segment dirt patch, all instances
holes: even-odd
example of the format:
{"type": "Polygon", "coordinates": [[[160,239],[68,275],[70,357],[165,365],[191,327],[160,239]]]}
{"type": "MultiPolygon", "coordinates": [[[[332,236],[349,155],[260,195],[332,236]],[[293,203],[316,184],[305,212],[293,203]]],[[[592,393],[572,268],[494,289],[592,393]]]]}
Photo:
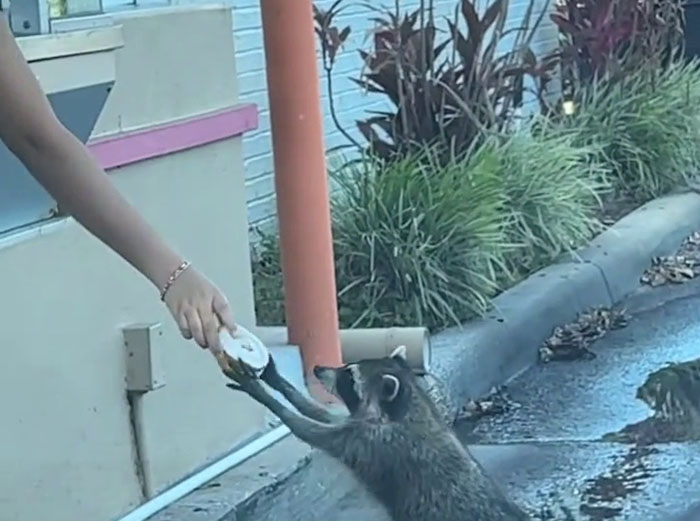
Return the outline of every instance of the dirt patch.
{"type": "Polygon", "coordinates": [[[613,225],[622,218],[627,215],[640,206],[640,204],[631,197],[627,196],[619,196],[619,197],[606,200],[601,210],[598,214],[598,218],[604,225],[609,226],[613,225]]]}

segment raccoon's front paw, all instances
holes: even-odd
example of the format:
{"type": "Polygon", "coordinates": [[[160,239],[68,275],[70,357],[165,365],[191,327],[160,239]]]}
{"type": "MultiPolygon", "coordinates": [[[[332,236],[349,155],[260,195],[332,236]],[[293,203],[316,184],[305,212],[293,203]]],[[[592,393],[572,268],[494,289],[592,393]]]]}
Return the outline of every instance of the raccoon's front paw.
{"type": "Polygon", "coordinates": [[[243,379],[236,383],[226,383],[226,387],[232,390],[240,392],[244,392],[250,395],[252,391],[253,393],[253,388],[250,381],[243,379]]]}
{"type": "Polygon", "coordinates": [[[276,365],[272,356],[270,356],[269,360],[267,365],[260,375],[261,379],[270,385],[274,386],[275,383],[280,381],[281,377],[277,369],[276,365]]]}
{"type": "Polygon", "coordinates": [[[236,383],[227,383],[226,386],[232,390],[245,392],[249,394],[254,394],[264,390],[260,381],[255,374],[236,373],[234,374],[227,374],[227,376],[236,383]]]}
{"type": "Polygon", "coordinates": [[[217,356],[217,360],[222,371],[226,377],[235,382],[239,382],[243,379],[257,379],[258,376],[254,370],[244,363],[231,357],[224,353],[220,354],[222,355],[217,356]]]}
{"type": "Polygon", "coordinates": [[[256,378],[255,379],[247,378],[243,378],[237,383],[227,383],[226,385],[231,391],[243,392],[255,400],[264,402],[266,395],[266,391],[261,381],[256,378]]]}

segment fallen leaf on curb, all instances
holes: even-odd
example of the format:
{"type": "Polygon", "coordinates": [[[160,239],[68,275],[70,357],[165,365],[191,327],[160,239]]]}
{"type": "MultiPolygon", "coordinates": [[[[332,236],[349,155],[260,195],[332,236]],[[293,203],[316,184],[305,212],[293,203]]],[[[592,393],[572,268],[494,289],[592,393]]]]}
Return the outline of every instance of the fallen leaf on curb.
{"type": "Polygon", "coordinates": [[[693,278],[700,274],[700,263],[698,259],[681,255],[673,255],[675,256],[656,257],[652,259],[651,267],[646,270],[641,278],[641,282],[650,286],[656,287],[670,283],[681,283],[693,278]]]}
{"type": "Polygon", "coordinates": [[[694,247],[699,250],[700,250],[700,231],[695,231],[687,238],[686,239],[684,245],[686,247],[694,247]]]}
{"type": "Polygon", "coordinates": [[[590,309],[579,314],[575,321],[567,325],[555,327],[552,335],[544,342],[539,351],[540,361],[544,363],[555,361],[572,361],[582,359],[590,360],[597,356],[588,347],[593,343],[605,335],[608,331],[625,327],[628,322],[629,318],[624,310],[615,310],[605,307],[590,309]]]}
{"type": "Polygon", "coordinates": [[[700,275],[700,232],[696,231],[686,238],[675,255],[656,257],[651,260],[651,265],[643,274],[640,280],[642,284],[648,285],[652,287],[658,287],[669,283],[676,284],[683,283],[700,275]]]}
{"type": "Polygon", "coordinates": [[[519,406],[508,395],[505,390],[504,386],[492,388],[491,392],[486,397],[475,400],[470,400],[457,412],[457,421],[464,420],[473,420],[488,416],[492,416],[505,413],[519,406]]]}

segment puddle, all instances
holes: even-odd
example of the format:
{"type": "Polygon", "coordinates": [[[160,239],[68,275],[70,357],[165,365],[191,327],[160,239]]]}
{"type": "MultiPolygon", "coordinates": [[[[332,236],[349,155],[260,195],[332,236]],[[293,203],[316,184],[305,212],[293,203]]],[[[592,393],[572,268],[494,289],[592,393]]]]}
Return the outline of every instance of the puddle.
{"type": "Polygon", "coordinates": [[[654,415],[644,420],[627,426],[618,432],[604,435],[602,441],[614,441],[639,445],[649,445],[657,443],[700,441],[700,359],[670,364],[651,373],[643,385],[638,388],[636,398],[642,401],[652,409],[654,415]]]}
{"type": "Polygon", "coordinates": [[[554,493],[550,493],[545,497],[541,498],[539,506],[534,508],[531,506],[525,509],[533,521],[579,521],[571,509],[565,505],[565,503],[560,494],[554,493]]]}
{"type": "MultiPolygon", "coordinates": [[[[571,468],[571,474],[558,491],[561,497],[543,498],[528,489],[526,497],[532,505],[529,512],[535,521],[614,521],[658,518],[662,510],[675,508],[697,489],[698,473],[692,469],[700,442],[700,368],[699,347],[700,327],[690,318],[695,315],[700,297],[650,311],[626,331],[615,335],[595,360],[571,370],[564,364],[536,367],[512,384],[506,400],[494,393],[471,408],[455,426],[460,438],[466,444],[493,444],[514,442],[523,446],[536,445],[523,459],[538,458],[532,454],[549,454],[549,441],[565,439],[573,448],[592,442],[592,448],[581,449],[594,464],[575,465],[583,460],[562,455],[543,464],[546,468],[571,468]],[[512,400],[519,406],[507,407],[512,400]]],[[[551,477],[544,471],[537,474],[547,491],[558,486],[549,484],[551,477]]]]}
{"type": "Polygon", "coordinates": [[[624,500],[642,489],[646,480],[651,476],[654,469],[650,467],[648,457],[658,452],[651,447],[633,447],[624,456],[613,463],[609,472],[587,481],[581,499],[580,512],[588,517],[592,521],[603,521],[615,518],[621,513],[624,507],[624,500]]]}

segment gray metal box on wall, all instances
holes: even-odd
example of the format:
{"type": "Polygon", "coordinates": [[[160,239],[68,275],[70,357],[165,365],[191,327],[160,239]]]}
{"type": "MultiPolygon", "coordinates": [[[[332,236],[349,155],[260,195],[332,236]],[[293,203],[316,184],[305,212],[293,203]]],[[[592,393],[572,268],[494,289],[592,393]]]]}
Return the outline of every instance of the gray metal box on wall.
{"type": "Polygon", "coordinates": [[[123,329],[124,343],[126,350],[126,383],[127,391],[143,393],[155,390],[165,385],[165,378],[162,361],[163,343],[163,332],[159,323],[152,324],[137,324],[129,326],[123,329]]]}

